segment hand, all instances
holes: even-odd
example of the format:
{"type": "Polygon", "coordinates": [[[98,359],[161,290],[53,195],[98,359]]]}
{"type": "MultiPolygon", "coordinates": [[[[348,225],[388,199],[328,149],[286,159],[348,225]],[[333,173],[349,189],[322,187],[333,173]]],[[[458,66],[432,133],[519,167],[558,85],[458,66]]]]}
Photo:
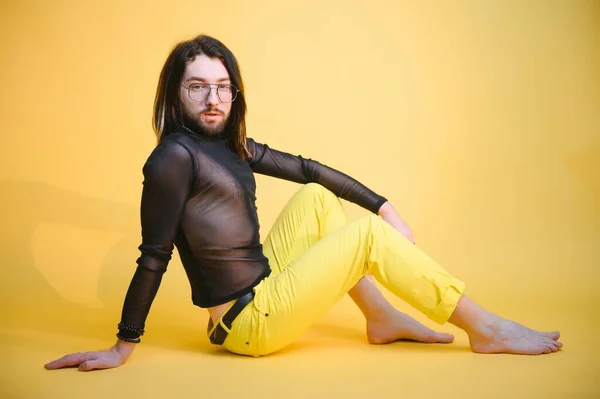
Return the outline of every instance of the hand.
{"type": "Polygon", "coordinates": [[[388,223],[398,231],[411,242],[414,244],[415,243],[412,231],[410,229],[406,223],[396,211],[390,203],[386,202],[380,209],[378,213],[382,218],[382,219],[388,223]]]}
{"type": "Polygon", "coordinates": [[[96,369],[104,369],[117,367],[125,363],[125,362],[133,350],[135,344],[129,344],[120,340],[115,346],[107,350],[88,352],[79,352],[66,355],[45,365],[46,369],[51,370],[68,367],[78,366],[79,371],[88,371],[96,369]]]}

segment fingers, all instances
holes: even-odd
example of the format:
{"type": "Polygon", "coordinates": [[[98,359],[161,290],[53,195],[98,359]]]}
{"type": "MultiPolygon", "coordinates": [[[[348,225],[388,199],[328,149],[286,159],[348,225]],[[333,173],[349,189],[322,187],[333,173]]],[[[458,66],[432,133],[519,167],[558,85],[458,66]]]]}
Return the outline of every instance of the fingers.
{"type": "Polygon", "coordinates": [[[93,360],[89,360],[84,362],[79,366],[79,370],[82,371],[89,371],[95,369],[103,369],[108,368],[113,366],[110,366],[100,359],[95,359],[93,360]]]}
{"type": "Polygon", "coordinates": [[[69,354],[62,357],[56,360],[50,362],[45,365],[45,369],[52,370],[65,367],[79,366],[79,365],[87,360],[85,353],[77,352],[78,353],[69,354]]]}
{"type": "Polygon", "coordinates": [[[123,363],[123,359],[119,353],[111,349],[111,350],[81,353],[81,352],[70,354],[46,364],[45,368],[49,370],[60,369],[58,368],[78,366],[79,371],[88,371],[96,369],[103,369],[117,367],[123,363]]]}

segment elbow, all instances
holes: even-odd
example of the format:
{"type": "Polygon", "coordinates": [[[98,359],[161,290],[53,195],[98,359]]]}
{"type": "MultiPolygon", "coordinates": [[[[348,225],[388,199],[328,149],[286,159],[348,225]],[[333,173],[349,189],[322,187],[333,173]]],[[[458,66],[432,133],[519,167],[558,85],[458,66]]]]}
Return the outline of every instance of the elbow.
{"type": "Polygon", "coordinates": [[[305,179],[304,183],[320,183],[321,181],[320,176],[318,172],[318,164],[315,160],[307,159],[300,157],[301,161],[301,165],[302,173],[305,179]]]}
{"type": "Polygon", "coordinates": [[[159,253],[155,251],[149,251],[142,249],[142,253],[137,261],[138,267],[155,273],[162,274],[166,271],[169,260],[170,262],[172,252],[166,253],[159,253]]]}

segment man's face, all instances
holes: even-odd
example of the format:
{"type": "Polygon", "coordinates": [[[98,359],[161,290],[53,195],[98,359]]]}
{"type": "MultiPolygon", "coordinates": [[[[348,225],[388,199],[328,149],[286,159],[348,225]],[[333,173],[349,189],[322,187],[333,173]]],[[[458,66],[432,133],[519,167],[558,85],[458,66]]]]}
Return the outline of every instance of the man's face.
{"type": "Polygon", "coordinates": [[[188,118],[197,125],[189,128],[200,127],[203,132],[210,135],[216,135],[221,133],[225,126],[231,111],[232,102],[221,102],[217,94],[217,85],[222,84],[231,84],[227,70],[221,61],[217,58],[211,58],[205,55],[200,55],[188,62],[182,80],[179,93],[181,103],[188,118]],[[188,90],[192,93],[192,97],[199,98],[193,92],[198,93],[202,84],[208,84],[213,85],[209,95],[204,101],[200,102],[192,100],[188,94],[188,90]],[[191,85],[194,89],[188,89],[191,85]]]}

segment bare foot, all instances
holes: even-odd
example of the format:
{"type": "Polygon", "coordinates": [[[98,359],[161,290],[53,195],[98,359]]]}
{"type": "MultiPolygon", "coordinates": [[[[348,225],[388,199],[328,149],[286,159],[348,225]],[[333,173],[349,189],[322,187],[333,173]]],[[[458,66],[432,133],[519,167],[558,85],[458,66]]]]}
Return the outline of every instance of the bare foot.
{"type": "Polygon", "coordinates": [[[367,320],[367,332],[368,342],[372,344],[385,344],[400,340],[408,340],[425,343],[450,343],[454,341],[454,336],[450,334],[436,332],[423,325],[407,315],[396,310],[390,315],[380,318],[367,320]]]}
{"type": "Polygon", "coordinates": [[[476,353],[502,353],[536,355],[558,351],[564,345],[558,341],[560,334],[556,332],[542,332],[533,330],[513,321],[505,319],[486,310],[463,294],[458,302],[457,306],[450,318],[449,322],[466,331],[469,337],[471,348],[476,353]]]}
{"type": "Polygon", "coordinates": [[[545,354],[558,351],[563,345],[561,342],[557,341],[560,335],[558,332],[541,332],[530,329],[518,323],[495,316],[487,321],[483,326],[469,332],[470,345],[473,351],[477,353],[503,353],[533,355],[545,354]]]}

